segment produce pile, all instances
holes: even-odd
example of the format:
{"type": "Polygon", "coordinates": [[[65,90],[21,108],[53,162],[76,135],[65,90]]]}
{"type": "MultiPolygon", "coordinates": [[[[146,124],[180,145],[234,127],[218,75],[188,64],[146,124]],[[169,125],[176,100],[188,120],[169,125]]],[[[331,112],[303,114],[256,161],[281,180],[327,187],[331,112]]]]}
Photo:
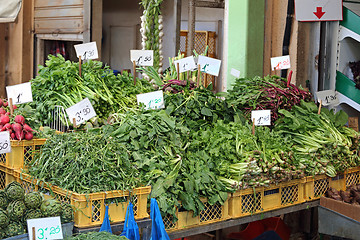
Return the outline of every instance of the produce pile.
{"type": "Polygon", "coordinates": [[[103,66],[102,62],[89,60],[82,64],[82,76],[79,75],[79,64],[71,61],[66,61],[61,55],[55,56],[49,55],[45,66],[40,66],[39,74],[36,78],[31,80],[33,97],[33,101],[30,105],[36,110],[36,118],[45,126],[49,126],[53,119],[52,113],[57,105],[67,108],[88,97],[97,113],[97,117],[90,120],[95,127],[105,123],[110,114],[117,112],[124,112],[137,107],[136,95],[142,93],[154,91],[154,89],[148,81],[138,79],[134,87],[133,78],[126,73],[115,76],[113,72],[108,66],[103,66]]]}
{"type": "Polygon", "coordinates": [[[4,190],[0,190],[0,239],[6,238],[23,234],[27,232],[27,225],[26,220],[29,219],[60,216],[62,224],[74,221],[73,209],[69,204],[61,203],[55,199],[49,199],[45,200],[41,193],[37,192],[32,192],[25,194],[25,191],[19,182],[12,182],[6,186],[4,190]]]}
{"type": "Polygon", "coordinates": [[[64,239],[66,240],[128,240],[128,238],[121,236],[114,235],[108,232],[102,231],[104,232],[91,232],[79,234],[75,236],[67,238],[64,239]]]}
{"type": "Polygon", "coordinates": [[[194,212],[195,217],[206,207],[200,199],[205,196],[210,204],[223,204],[230,193],[240,189],[262,186],[320,174],[326,174],[332,177],[350,167],[359,165],[359,133],[343,126],[349,117],[342,111],[335,113],[323,108],[321,114],[317,114],[318,108],[314,102],[310,102],[311,94],[294,86],[284,79],[277,77],[253,78],[255,79],[238,79],[232,91],[223,99],[224,94],[214,94],[211,90],[202,87],[193,89],[190,85],[180,87],[176,94],[169,90],[164,93],[165,110],[147,111],[136,106],[125,111],[120,110],[112,114],[108,124],[82,132],[74,132],[51,136],[42,148],[41,152],[35,155],[29,169],[31,176],[56,185],[64,189],[86,194],[100,191],[127,190],[137,187],[152,185],[151,197],[155,197],[163,215],[171,215],[176,222],[176,208],[194,212]],[[254,135],[247,113],[254,109],[270,108],[275,116],[272,127],[256,127],[254,135]]]}
{"type": "Polygon", "coordinates": [[[326,192],[325,196],[332,199],[355,205],[360,205],[360,185],[354,185],[349,187],[348,187],[346,191],[341,190],[339,191],[333,188],[331,188],[326,192]]]}

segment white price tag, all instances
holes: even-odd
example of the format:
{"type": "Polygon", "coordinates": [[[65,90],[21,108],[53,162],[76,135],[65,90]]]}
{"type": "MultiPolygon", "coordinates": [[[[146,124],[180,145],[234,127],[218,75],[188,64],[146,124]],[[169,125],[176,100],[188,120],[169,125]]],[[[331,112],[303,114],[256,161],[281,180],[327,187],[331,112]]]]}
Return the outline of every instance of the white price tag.
{"type": "Polygon", "coordinates": [[[142,103],[145,105],[145,109],[158,109],[165,108],[163,93],[163,91],[161,90],[159,91],[158,91],[142,94],[137,95],[137,100],[138,104],[142,103]]]}
{"type": "Polygon", "coordinates": [[[8,99],[12,98],[13,104],[21,104],[31,102],[33,101],[32,95],[31,84],[30,82],[26,82],[28,83],[17,84],[19,85],[7,86],[6,89],[8,99]]]}
{"type": "Polygon", "coordinates": [[[337,96],[337,92],[333,90],[324,90],[326,91],[322,91],[316,92],[317,101],[320,102],[320,100],[322,101],[322,105],[324,106],[333,105],[337,105],[339,104],[339,100],[337,96]]]}
{"type": "Polygon", "coordinates": [[[240,71],[233,68],[231,70],[231,75],[232,75],[237,78],[240,78],[240,71]]]}
{"type": "Polygon", "coordinates": [[[77,57],[81,56],[81,59],[84,60],[93,59],[97,59],[98,57],[98,52],[96,42],[89,42],[91,43],[80,44],[74,45],[75,51],[76,51],[76,55],[77,57]]]}
{"type": "Polygon", "coordinates": [[[284,56],[283,56],[271,58],[271,66],[272,70],[274,70],[289,69],[291,67],[290,62],[290,56],[288,55],[284,56]]]}
{"type": "Polygon", "coordinates": [[[136,66],[153,66],[154,52],[153,50],[130,50],[130,58],[132,62],[135,61],[136,66]]]}
{"type": "Polygon", "coordinates": [[[27,222],[27,226],[29,238],[29,240],[34,240],[32,239],[41,240],[48,240],[59,239],[63,239],[62,227],[61,224],[60,217],[50,217],[48,218],[28,219],[27,222]],[[34,239],[33,232],[33,226],[35,229],[35,237],[34,239]]]}
{"type": "Polygon", "coordinates": [[[251,112],[251,116],[252,122],[255,118],[255,126],[270,126],[271,124],[271,110],[255,110],[251,112]]]}
{"type": "Polygon", "coordinates": [[[220,71],[221,64],[221,60],[216,59],[200,55],[198,59],[198,65],[200,65],[201,71],[201,72],[215,76],[218,76],[220,71]]]}
{"type": "Polygon", "coordinates": [[[10,133],[7,131],[2,131],[4,132],[0,132],[0,154],[6,153],[10,153],[11,151],[11,150],[10,133]]]}
{"type": "Polygon", "coordinates": [[[96,113],[91,103],[88,98],[85,98],[85,99],[70,107],[66,109],[66,111],[69,117],[71,123],[72,123],[74,118],[75,118],[76,122],[76,125],[79,125],[87,121],[96,116],[96,113]]]}
{"type": "Polygon", "coordinates": [[[193,56],[191,56],[175,61],[174,63],[177,69],[177,63],[179,63],[179,72],[182,73],[188,71],[192,71],[197,68],[196,67],[195,61],[193,56]]]}

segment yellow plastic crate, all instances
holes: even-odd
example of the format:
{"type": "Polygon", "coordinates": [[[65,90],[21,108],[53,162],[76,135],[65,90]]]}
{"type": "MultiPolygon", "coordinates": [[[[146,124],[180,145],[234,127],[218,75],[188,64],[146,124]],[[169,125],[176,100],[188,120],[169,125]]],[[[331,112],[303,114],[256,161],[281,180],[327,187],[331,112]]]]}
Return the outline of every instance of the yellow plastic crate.
{"type": "Polygon", "coordinates": [[[346,178],[346,187],[348,187],[354,185],[360,184],[360,167],[356,167],[354,168],[349,169],[345,172],[346,178]]]}
{"type": "Polygon", "coordinates": [[[35,151],[39,150],[41,145],[43,145],[46,141],[46,139],[34,139],[29,141],[25,140],[20,141],[12,140],[11,139],[11,143],[12,153],[0,154],[0,166],[3,166],[8,168],[17,169],[23,169],[24,167],[25,166],[31,162],[35,151]]]}
{"type": "Polygon", "coordinates": [[[0,165],[0,189],[4,189],[7,184],[11,183],[11,182],[16,180],[14,172],[14,170],[0,165]]]}
{"type": "Polygon", "coordinates": [[[304,193],[303,194],[304,189],[305,179],[299,179],[277,184],[279,185],[272,185],[268,187],[261,187],[243,190],[239,190],[232,194],[229,203],[229,213],[232,218],[237,218],[250,215],[268,211],[298,204],[302,203],[305,201],[303,197],[304,193]]]}
{"type": "Polygon", "coordinates": [[[65,190],[53,185],[48,186],[48,184],[37,180],[28,175],[15,170],[15,175],[16,181],[20,182],[27,192],[34,191],[41,191],[46,195],[55,197],[62,202],[69,203],[75,207],[74,225],[79,228],[84,228],[98,226],[102,224],[105,212],[105,205],[109,205],[109,216],[111,223],[117,223],[125,221],[126,211],[129,201],[133,202],[135,219],[141,219],[149,217],[147,210],[147,200],[151,190],[151,186],[133,189],[131,192],[127,191],[115,191],[101,192],[89,194],[80,194],[70,191],[65,190]]]}
{"type": "Polygon", "coordinates": [[[311,201],[315,200],[320,199],[321,195],[322,197],[330,187],[339,190],[346,190],[346,187],[350,185],[349,184],[359,180],[359,171],[355,172],[354,173],[352,168],[346,171],[350,173],[349,174],[345,172],[345,173],[337,175],[336,177],[331,178],[327,176],[324,174],[306,178],[305,191],[304,190],[306,202],[307,201],[311,201]]]}
{"type": "MultiPolygon", "coordinates": [[[[176,212],[176,215],[179,221],[173,222],[173,216],[165,216],[163,219],[164,224],[167,232],[172,232],[178,230],[196,227],[212,223],[223,221],[229,219],[228,204],[229,198],[225,201],[224,205],[217,204],[211,205],[208,203],[206,198],[201,198],[201,200],[205,206],[205,210],[201,211],[199,215],[195,217],[193,215],[193,211],[179,211],[179,208],[176,212]]],[[[229,196],[230,198],[230,193],[229,196]]]]}

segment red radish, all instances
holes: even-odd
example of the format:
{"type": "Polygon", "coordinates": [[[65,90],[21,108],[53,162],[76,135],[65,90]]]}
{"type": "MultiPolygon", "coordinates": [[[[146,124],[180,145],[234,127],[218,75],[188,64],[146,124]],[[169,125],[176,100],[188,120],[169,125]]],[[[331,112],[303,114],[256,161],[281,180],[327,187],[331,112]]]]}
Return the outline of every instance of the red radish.
{"type": "Polygon", "coordinates": [[[18,123],[13,123],[12,125],[12,129],[15,133],[19,133],[22,132],[22,126],[18,123]]]}
{"type": "Polygon", "coordinates": [[[25,122],[25,118],[21,115],[17,115],[16,117],[15,115],[14,121],[17,123],[19,123],[23,125],[25,122]]]}
{"type": "Polygon", "coordinates": [[[16,105],[13,105],[13,108],[14,110],[18,108],[17,107],[16,105]]]}
{"type": "Polygon", "coordinates": [[[20,141],[24,139],[24,132],[23,131],[17,132],[15,130],[15,133],[16,139],[20,141]]]}
{"type": "Polygon", "coordinates": [[[12,125],[10,123],[6,123],[1,130],[2,131],[3,131],[7,130],[12,129],[12,125]]]}
{"type": "Polygon", "coordinates": [[[3,106],[6,107],[8,106],[8,102],[3,102],[3,106]]]}
{"type": "Polygon", "coordinates": [[[28,140],[32,140],[33,138],[33,134],[30,132],[26,132],[25,135],[25,139],[28,140]]]}
{"type": "Polygon", "coordinates": [[[5,126],[4,125],[0,125],[0,131],[4,131],[1,129],[5,126]]]}
{"type": "Polygon", "coordinates": [[[16,137],[14,132],[11,132],[10,136],[12,140],[15,140],[16,137]]]}
{"type": "Polygon", "coordinates": [[[29,125],[25,123],[24,125],[23,123],[23,130],[26,132],[36,132],[36,131],[32,129],[29,125]]]}
{"type": "Polygon", "coordinates": [[[0,123],[1,125],[5,125],[5,124],[10,122],[10,119],[8,115],[2,115],[0,118],[0,123]]]}
{"type": "Polygon", "coordinates": [[[0,110],[0,114],[5,114],[6,112],[6,110],[5,109],[1,107],[0,110]]]}
{"type": "Polygon", "coordinates": [[[10,112],[7,112],[4,114],[10,116],[10,112]]]}

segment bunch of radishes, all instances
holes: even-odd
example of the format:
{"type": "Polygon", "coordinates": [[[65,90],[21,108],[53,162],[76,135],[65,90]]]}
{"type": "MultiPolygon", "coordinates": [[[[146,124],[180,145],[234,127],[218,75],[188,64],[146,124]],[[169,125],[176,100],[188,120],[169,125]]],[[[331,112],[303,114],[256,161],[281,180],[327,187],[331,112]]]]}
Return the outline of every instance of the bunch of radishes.
{"type": "MultiPolygon", "coordinates": [[[[20,141],[24,139],[29,140],[33,139],[33,134],[34,130],[27,124],[25,122],[25,118],[21,115],[16,115],[13,119],[10,115],[10,113],[7,108],[8,107],[8,103],[3,100],[0,99],[0,131],[8,131],[10,134],[10,138],[13,140],[18,140],[20,141]]],[[[14,104],[13,109],[17,109],[17,108],[14,104]]]]}

